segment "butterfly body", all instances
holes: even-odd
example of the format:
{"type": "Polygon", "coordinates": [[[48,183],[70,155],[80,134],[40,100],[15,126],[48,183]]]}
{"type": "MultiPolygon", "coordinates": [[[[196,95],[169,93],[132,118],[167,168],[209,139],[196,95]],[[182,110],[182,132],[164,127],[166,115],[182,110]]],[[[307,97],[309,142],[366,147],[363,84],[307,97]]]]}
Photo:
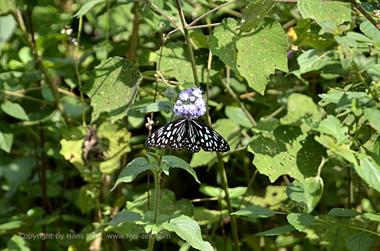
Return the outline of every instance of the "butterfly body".
{"type": "Polygon", "coordinates": [[[147,140],[146,144],[150,147],[167,148],[177,151],[185,148],[192,152],[198,152],[201,148],[206,151],[227,152],[230,148],[226,140],[213,129],[190,118],[183,118],[174,121],[166,125],[161,127],[152,134],[147,140]]]}

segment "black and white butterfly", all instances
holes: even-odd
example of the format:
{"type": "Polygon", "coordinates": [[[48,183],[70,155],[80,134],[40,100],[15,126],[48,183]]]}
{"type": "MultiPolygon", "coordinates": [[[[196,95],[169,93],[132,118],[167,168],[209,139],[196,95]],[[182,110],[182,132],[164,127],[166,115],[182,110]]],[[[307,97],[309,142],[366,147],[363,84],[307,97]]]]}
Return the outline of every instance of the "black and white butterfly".
{"type": "Polygon", "coordinates": [[[230,150],[229,145],[225,139],[213,129],[192,119],[186,118],[181,118],[161,127],[157,130],[147,139],[146,144],[148,147],[167,148],[177,151],[185,148],[192,152],[198,152],[202,148],[206,151],[226,152],[230,150]]]}

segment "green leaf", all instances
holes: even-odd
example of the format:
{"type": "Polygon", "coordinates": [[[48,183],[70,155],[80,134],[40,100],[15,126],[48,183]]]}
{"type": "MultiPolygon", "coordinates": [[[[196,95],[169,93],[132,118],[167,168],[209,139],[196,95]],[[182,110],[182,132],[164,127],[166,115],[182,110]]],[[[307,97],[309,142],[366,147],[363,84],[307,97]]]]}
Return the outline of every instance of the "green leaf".
{"type": "Polygon", "coordinates": [[[11,102],[7,100],[2,103],[1,105],[1,109],[2,109],[4,113],[8,114],[8,115],[21,120],[29,120],[29,118],[22,106],[17,103],[15,103],[11,102]]]}
{"type": "Polygon", "coordinates": [[[20,228],[22,225],[22,221],[16,220],[11,220],[11,218],[8,222],[1,224],[0,225],[0,233],[4,233],[10,230],[12,230],[20,228]]]}
{"type": "Polygon", "coordinates": [[[30,249],[26,240],[21,236],[17,235],[13,235],[11,239],[7,242],[7,250],[18,251],[30,251],[30,249]]]}
{"type": "Polygon", "coordinates": [[[139,72],[130,61],[120,57],[112,57],[102,61],[98,66],[96,66],[93,73],[94,81],[87,82],[83,87],[83,90],[88,94],[91,99],[91,106],[93,107],[92,118],[91,116],[92,122],[96,120],[102,112],[106,112],[111,119],[111,123],[126,116],[128,108],[133,104],[140,83],[142,78],[139,72]]]}
{"type": "Polygon", "coordinates": [[[309,177],[304,180],[304,187],[305,203],[307,207],[307,212],[309,213],[313,211],[313,210],[319,202],[322,197],[323,193],[324,184],[322,178],[320,177],[309,177]]]}
{"type": "Polygon", "coordinates": [[[214,250],[210,243],[206,241],[204,241],[201,234],[201,230],[198,224],[194,220],[187,216],[183,215],[172,219],[167,222],[164,222],[162,225],[163,228],[169,231],[174,232],[181,238],[194,248],[199,250],[206,251],[212,251],[214,250]]]}
{"type": "Polygon", "coordinates": [[[0,130],[0,149],[4,150],[5,152],[9,153],[11,149],[13,141],[13,134],[9,132],[1,132],[0,130]]]}
{"type": "Polygon", "coordinates": [[[106,157],[104,161],[100,162],[99,166],[101,173],[111,173],[120,167],[121,160],[126,153],[130,151],[129,145],[130,141],[131,133],[124,127],[119,127],[118,125],[109,123],[108,121],[104,121],[99,127],[97,131],[98,136],[101,140],[101,145],[104,151],[106,157]]]}
{"type": "Polygon", "coordinates": [[[227,106],[225,110],[226,116],[237,124],[248,128],[252,128],[253,125],[252,124],[242,109],[243,108],[231,106],[227,106]]]}
{"type": "MultiPolygon", "coordinates": [[[[176,78],[180,82],[194,82],[194,76],[192,70],[192,66],[188,56],[188,52],[185,43],[179,42],[172,42],[166,44],[162,50],[161,62],[160,67],[160,71],[164,76],[168,77],[172,77],[176,78]]],[[[198,77],[200,82],[205,82],[206,76],[205,72],[202,65],[198,65],[196,66],[198,77]]]]}
{"type": "Polygon", "coordinates": [[[88,0],[90,1],[86,1],[83,5],[74,16],[77,17],[81,17],[87,13],[89,11],[95,6],[100,3],[104,2],[105,4],[106,0],[88,0]]]}
{"type": "MultiPolygon", "coordinates": [[[[219,187],[217,187],[206,185],[201,185],[200,189],[200,193],[201,192],[206,195],[212,197],[223,198],[225,197],[225,193],[223,189],[219,187]]],[[[247,188],[245,187],[236,187],[232,188],[228,188],[229,194],[231,199],[236,198],[241,198],[242,195],[246,192],[247,188]]]]}
{"type": "Polygon", "coordinates": [[[265,88],[269,80],[269,76],[274,73],[276,69],[287,72],[287,48],[288,46],[287,37],[280,24],[273,21],[267,21],[260,29],[250,33],[245,33],[240,35],[237,31],[237,22],[230,18],[223,21],[221,26],[215,28],[213,34],[209,37],[210,49],[213,54],[217,55],[226,65],[230,66],[233,71],[242,75],[247,81],[249,86],[260,93],[264,95],[265,88]]]}
{"type": "Polygon", "coordinates": [[[286,225],[274,228],[270,230],[265,231],[257,233],[256,235],[259,236],[274,236],[281,235],[287,233],[288,233],[295,230],[295,228],[291,225],[287,224],[289,225],[286,225]]]}
{"type": "Polygon", "coordinates": [[[367,251],[371,250],[372,245],[374,244],[374,240],[368,233],[364,232],[359,232],[361,233],[350,234],[346,240],[346,246],[347,250],[352,251],[367,251]]]}
{"type": "Polygon", "coordinates": [[[354,210],[343,208],[333,208],[328,212],[328,216],[329,215],[337,217],[354,217],[358,215],[360,215],[360,213],[354,210]]]}
{"type": "Polygon", "coordinates": [[[300,68],[295,73],[299,74],[303,74],[308,72],[320,70],[322,68],[328,65],[337,63],[337,60],[334,59],[334,53],[331,51],[319,51],[315,49],[311,49],[302,53],[297,59],[298,64],[300,68]]]}
{"type": "Polygon", "coordinates": [[[373,158],[367,155],[363,154],[358,154],[359,164],[354,165],[354,167],[358,175],[371,187],[377,191],[380,192],[380,164],[373,158]]]}
{"type": "Polygon", "coordinates": [[[348,128],[342,125],[341,121],[337,118],[335,116],[329,115],[326,118],[320,122],[318,130],[323,133],[327,134],[334,137],[336,139],[337,143],[337,144],[341,144],[348,143],[349,141],[347,134],[348,134],[348,128]]]}
{"type": "Polygon", "coordinates": [[[271,182],[273,182],[282,175],[286,174],[302,182],[306,177],[315,176],[320,162],[323,155],[325,155],[325,149],[314,140],[312,136],[307,136],[301,132],[300,128],[295,126],[280,126],[274,130],[272,134],[255,136],[250,144],[249,143],[248,151],[253,153],[255,156],[253,163],[257,168],[260,173],[268,176],[271,182]]]}
{"type": "Polygon", "coordinates": [[[127,164],[127,165],[122,171],[119,175],[114,186],[111,190],[113,190],[121,183],[128,183],[133,181],[139,174],[148,170],[154,170],[154,168],[151,163],[149,163],[148,159],[145,157],[137,157],[127,164]]]}
{"type": "Polygon", "coordinates": [[[8,39],[10,39],[14,32],[16,28],[16,22],[11,14],[6,16],[0,16],[0,31],[1,29],[0,38],[0,43],[8,41],[8,39]]]}
{"type": "Polygon", "coordinates": [[[302,119],[311,119],[314,121],[320,121],[322,117],[322,113],[312,99],[312,98],[307,96],[303,94],[296,93],[292,93],[288,99],[287,110],[287,114],[280,120],[282,124],[300,124],[302,119]]]}
{"type": "Polygon", "coordinates": [[[315,20],[318,24],[322,25],[327,22],[332,22],[337,25],[339,25],[347,21],[351,21],[351,11],[350,4],[342,2],[335,1],[313,0],[298,0],[297,5],[304,19],[305,18],[310,18],[315,20]]]}
{"type": "Polygon", "coordinates": [[[372,39],[377,43],[380,43],[380,32],[372,23],[368,21],[365,21],[360,24],[360,29],[364,34],[372,39]]]}
{"type": "Polygon", "coordinates": [[[179,168],[184,170],[188,172],[188,173],[192,175],[196,182],[200,183],[195,172],[190,165],[190,164],[178,157],[169,155],[166,155],[162,157],[162,166],[163,170],[169,172],[169,169],[172,168],[179,168]]]}
{"type": "Polygon", "coordinates": [[[306,214],[295,213],[291,213],[287,215],[287,219],[290,224],[296,229],[299,231],[302,231],[306,229],[313,224],[315,219],[314,218],[313,216],[306,214]]]}
{"type": "Polygon", "coordinates": [[[237,56],[236,61],[237,69],[240,73],[247,81],[249,86],[261,94],[264,94],[265,88],[269,81],[269,76],[274,73],[276,69],[286,72],[288,71],[287,60],[288,39],[286,34],[278,22],[269,21],[260,29],[252,33],[242,35],[236,42],[237,56]]]}
{"type": "Polygon", "coordinates": [[[116,226],[120,224],[120,223],[129,222],[134,222],[140,220],[141,220],[142,216],[139,214],[135,212],[128,211],[122,210],[124,211],[119,212],[112,220],[108,222],[109,225],[116,226]]]}
{"type": "Polygon", "coordinates": [[[368,109],[364,109],[364,116],[367,120],[370,125],[375,129],[376,129],[379,134],[380,132],[380,110],[376,108],[366,108],[368,109]]]}
{"type": "Polygon", "coordinates": [[[24,182],[26,182],[31,177],[33,168],[34,168],[35,163],[35,159],[30,157],[22,157],[16,158],[14,157],[11,162],[4,164],[0,164],[0,169],[2,173],[2,176],[6,178],[5,179],[10,188],[10,190],[14,190],[24,182]]]}
{"type": "Polygon", "coordinates": [[[260,206],[254,205],[249,205],[244,208],[239,210],[232,213],[232,215],[245,216],[253,219],[260,218],[268,218],[273,216],[277,213],[273,211],[260,206]]]}
{"type": "Polygon", "coordinates": [[[335,154],[343,158],[349,162],[355,165],[357,165],[357,160],[354,153],[347,144],[342,145],[338,145],[334,140],[332,137],[326,135],[323,135],[319,136],[315,136],[315,140],[328,149],[334,154],[335,154]]]}
{"type": "Polygon", "coordinates": [[[305,198],[304,187],[302,183],[297,180],[296,180],[287,186],[286,191],[287,196],[292,200],[299,203],[303,203],[305,202],[305,198]]]}
{"type": "Polygon", "coordinates": [[[248,4],[244,10],[243,9],[242,15],[240,31],[243,32],[247,32],[253,30],[251,29],[255,29],[270,11],[274,6],[275,4],[273,0],[258,0],[248,4]]]}
{"type": "Polygon", "coordinates": [[[227,19],[223,19],[222,24],[214,29],[212,33],[209,37],[209,46],[212,53],[220,58],[224,63],[230,67],[233,71],[238,72],[236,64],[236,41],[238,34],[237,28],[237,23],[234,19],[230,18],[225,18],[227,19]]]}
{"type": "Polygon", "coordinates": [[[368,213],[364,213],[364,215],[363,216],[367,219],[373,221],[380,222],[380,214],[368,213]]]}

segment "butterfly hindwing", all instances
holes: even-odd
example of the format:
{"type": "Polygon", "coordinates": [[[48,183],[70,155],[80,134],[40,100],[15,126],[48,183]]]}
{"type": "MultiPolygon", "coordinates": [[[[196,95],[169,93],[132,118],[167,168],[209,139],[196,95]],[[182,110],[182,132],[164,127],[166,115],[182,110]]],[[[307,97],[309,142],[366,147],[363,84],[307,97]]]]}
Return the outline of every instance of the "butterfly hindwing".
{"type": "Polygon", "coordinates": [[[152,147],[165,148],[169,148],[173,150],[179,150],[185,147],[186,145],[187,128],[186,119],[179,119],[161,127],[157,130],[147,139],[146,144],[147,146],[152,147]]]}
{"type": "Polygon", "coordinates": [[[229,145],[225,139],[213,129],[194,120],[189,120],[189,127],[188,132],[194,132],[194,135],[190,135],[190,133],[188,133],[188,137],[192,138],[190,142],[196,142],[197,146],[194,148],[197,148],[202,147],[204,151],[209,151],[224,152],[229,151],[230,148],[229,145]]]}

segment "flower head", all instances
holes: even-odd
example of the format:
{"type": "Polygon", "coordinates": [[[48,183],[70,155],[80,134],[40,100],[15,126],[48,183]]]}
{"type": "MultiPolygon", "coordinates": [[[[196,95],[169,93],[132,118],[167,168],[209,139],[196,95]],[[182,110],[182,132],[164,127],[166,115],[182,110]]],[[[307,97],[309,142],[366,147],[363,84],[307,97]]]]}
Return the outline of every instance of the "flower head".
{"type": "Polygon", "coordinates": [[[192,89],[187,89],[179,93],[179,97],[174,106],[173,111],[176,114],[182,117],[193,119],[197,118],[205,114],[206,110],[206,105],[202,95],[202,92],[200,88],[190,88],[192,89]]]}

